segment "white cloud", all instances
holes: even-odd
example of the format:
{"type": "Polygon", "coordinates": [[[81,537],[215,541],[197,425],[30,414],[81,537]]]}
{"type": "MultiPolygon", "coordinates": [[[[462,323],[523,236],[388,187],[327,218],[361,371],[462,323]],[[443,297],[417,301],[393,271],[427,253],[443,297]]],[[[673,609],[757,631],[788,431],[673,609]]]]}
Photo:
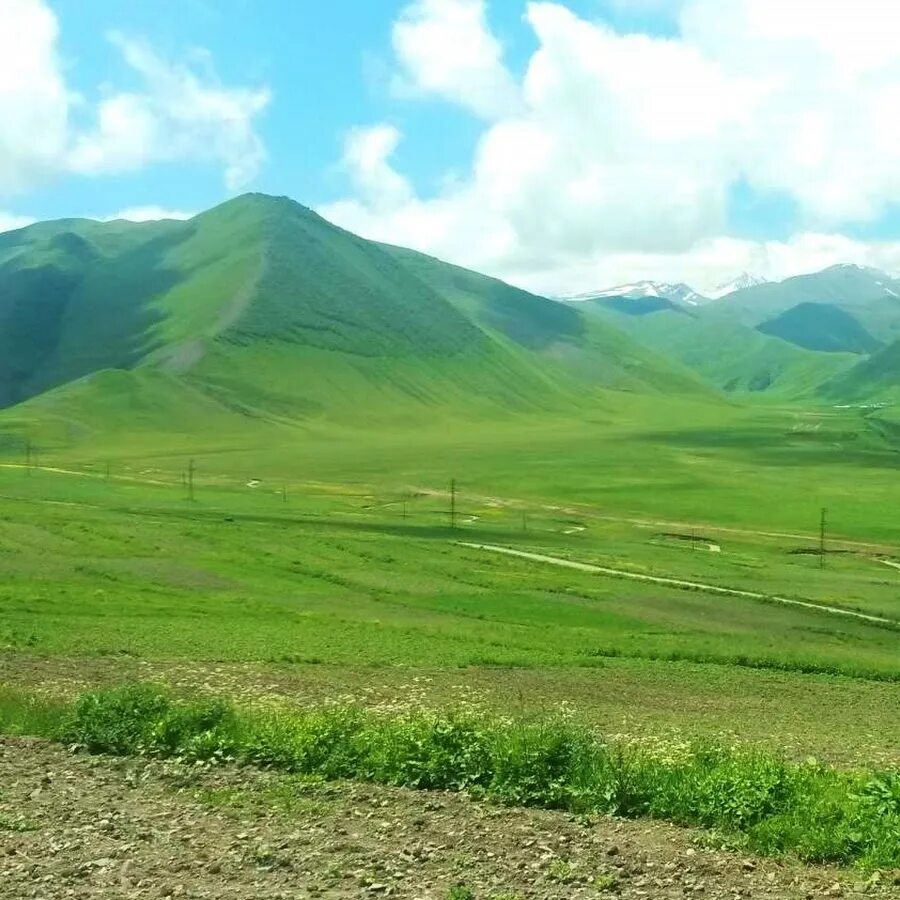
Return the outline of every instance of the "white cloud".
{"type": "Polygon", "coordinates": [[[393,28],[393,46],[402,71],[395,81],[395,87],[400,93],[433,94],[460,104],[486,119],[491,119],[515,109],[518,104],[517,90],[513,79],[504,66],[502,46],[487,26],[485,0],[416,0],[404,9],[393,28]]]}
{"type": "Polygon", "coordinates": [[[63,79],[56,49],[58,30],[56,18],[40,0],[0,0],[0,193],[16,192],[44,178],[58,168],[67,143],[70,99],[63,79]]]}
{"type": "Polygon", "coordinates": [[[226,89],[208,74],[205,79],[184,65],[170,63],[160,58],[145,44],[113,33],[109,38],[119,48],[125,60],[144,80],[144,91],[115,93],[103,100],[98,107],[96,128],[75,140],[68,162],[73,171],[90,174],[136,170],[152,163],[187,159],[219,163],[223,166],[226,184],[230,190],[240,189],[253,179],[265,157],[264,146],[254,130],[254,118],[265,109],[270,100],[269,90],[226,89]]]}
{"type": "Polygon", "coordinates": [[[373,209],[391,209],[411,201],[413,194],[410,183],[392,168],[389,162],[402,137],[398,129],[389,125],[377,125],[372,127],[353,129],[345,140],[343,163],[360,192],[373,209]]]}
{"type": "Polygon", "coordinates": [[[606,24],[584,20],[559,2],[530,2],[524,9],[538,45],[516,90],[517,103],[485,103],[477,99],[514,93],[484,87],[513,83],[496,40],[487,30],[483,4],[474,0],[421,0],[405,10],[394,29],[398,67],[417,92],[449,99],[487,119],[467,176],[449,182],[431,197],[419,197],[389,159],[401,135],[375,127],[382,138],[373,157],[360,157],[349,143],[343,160],[354,174],[355,195],[322,209],[324,214],[369,236],[401,243],[550,292],[572,291],[643,276],[688,274],[702,287],[709,287],[745,268],[771,275],[791,274],[834,261],[894,259],[894,245],[866,245],[840,237],[840,225],[876,219],[890,204],[900,202],[900,120],[891,113],[900,100],[900,7],[892,0],[728,0],[684,0],[678,38],[618,33],[606,24]],[[793,198],[805,219],[798,234],[783,243],[727,239],[729,191],[739,181],[793,198]],[[373,179],[389,187],[374,192],[373,179]]]}
{"type": "Polygon", "coordinates": [[[34,223],[35,219],[30,217],[7,213],[0,211],[0,233],[19,229],[34,223]]]}
{"type": "Polygon", "coordinates": [[[104,95],[94,108],[85,98],[75,96],[67,86],[57,49],[58,21],[44,0],[0,0],[0,194],[22,191],[67,172],[95,175],[135,170],[152,164],[188,160],[221,165],[228,189],[236,190],[252,180],[265,157],[264,147],[255,130],[256,119],[269,103],[269,90],[225,87],[206,65],[202,73],[183,64],[163,60],[143,43],[112,34],[111,40],[143,82],[141,90],[125,92],[106,86],[104,95]],[[77,106],[96,120],[89,130],[78,130],[71,121],[71,111],[77,106]]]}
{"type": "Polygon", "coordinates": [[[148,206],[130,207],[119,211],[109,216],[102,217],[100,221],[108,221],[125,220],[135,222],[143,222],[163,220],[186,220],[192,218],[196,213],[179,210],[168,209],[153,205],[148,206]]]}

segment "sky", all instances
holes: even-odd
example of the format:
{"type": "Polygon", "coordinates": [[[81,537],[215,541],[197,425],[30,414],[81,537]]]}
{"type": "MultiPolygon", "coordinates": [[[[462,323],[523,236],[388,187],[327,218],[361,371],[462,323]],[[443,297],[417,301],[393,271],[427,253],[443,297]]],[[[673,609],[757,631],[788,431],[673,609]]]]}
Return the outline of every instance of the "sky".
{"type": "Polygon", "coordinates": [[[355,233],[417,249],[551,296],[576,293],[646,278],[685,282],[707,291],[745,271],[772,279],[854,262],[900,272],[900,3],[890,0],[319,0],[0,0],[0,231],[58,217],[133,218],[186,217],[248,190],[290,196],[355,233]]]}

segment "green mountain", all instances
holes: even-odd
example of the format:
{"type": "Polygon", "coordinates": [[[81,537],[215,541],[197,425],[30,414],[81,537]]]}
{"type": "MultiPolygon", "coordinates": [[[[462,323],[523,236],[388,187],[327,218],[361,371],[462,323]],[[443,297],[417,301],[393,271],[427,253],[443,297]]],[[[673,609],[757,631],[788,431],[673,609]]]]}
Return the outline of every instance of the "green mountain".
{"type": "Polygon", "coordinates": [[[828,305],[852,316],[861,327],[881,343],[886,343],[900,336],[900,281],[878,270],[851,265],[838,265],[817,273],[789,278],[781,282],[761,284],[734,292],[708,305],[702,312],[714,321],[736,322],[751,327],[757,327],[803,304],[828,305]]]}
{"type": "Polygon", "coordinates": [[[861,402],[870,401],[880,401],[887,402],[900,400],[900,338],[842,374],[826,382],[821,389],[821,394],[836,400],[861,402]]]}
{"type": "Polygon", "coordinates": [[[585,407],[605,389],[709,394],[690,372],[657,357],[614,328],[573,309],[417,253],[364,240],[337,227],[289,199],[246,194],[185,222],[132,223],[73,220],[39,224],[0,236],[0,406],[13,407],[5,418],[57,419],[78,433],[128,420],[131,427],[190,429],[238,414],[248,421],[291,422],[316,417],[356,424],[464,412],[469,415],[585,407]]]}
{"type": "Polygon", "coordinates": [[[627,332],[646,347],[677,361],[695,372],[709,384],[727,392],[769,392],[782,396],[798,396],[810,394],[824,381],[852,366],[859,356],[842,353],[827,353],[810,351],[741,323],[707,315],[705,309],[686,310],[670,304],[637,311],[622,304],[599,300],[578,303],[585,312],[627,332]]]}
{"type": "Polygon", "coordinates": [[[760,324],[757,328],[762,333],[774,336],[808,350],[827,352],[844,352],[862,354],[874,352],[882,346],[860,323],[855,317],[838,306],[830,304],[805,302],[793,307],[776,317],[760,324]]]}

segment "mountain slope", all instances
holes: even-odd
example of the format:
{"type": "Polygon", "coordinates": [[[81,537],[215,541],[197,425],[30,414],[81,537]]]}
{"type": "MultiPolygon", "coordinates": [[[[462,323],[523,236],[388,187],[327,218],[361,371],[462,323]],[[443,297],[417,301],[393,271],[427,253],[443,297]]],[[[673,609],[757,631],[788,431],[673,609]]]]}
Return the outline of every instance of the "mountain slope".
{"type": "Polygon", "coordinates": [[[801,304],[827,304],[853,316],[878,342],[886,343],[900,336],[900,282],[877,270],[853,265],[838,265],[817,273],[789,278],[781,282],[758,285],[734,292],[706,306],[702,313],[714,320],[736,322],[753,328],[801,304]]]}
{"type": "Polygon", "coordinates": [[[849,368],[859,359],[852,354],[812,352],[739,323],[708,318],[702,310],[687,313],[679,309],[659,309],[640,316],[624,313],[608,301],[596,301],[584,305],[585,310],[626,331],[647,347],[678,361],[712,385],[727,392],[769,392],[782,396],[797,396],[811,393],[824,381],[849,368]]]}
{"type": "Polygon", "coordinates": [[[808,350],[827,352],[845,352],[861,354],[871,353],[882,346],[860,323],[855,317],[839,307],[830,304],[805,302],[793,307],[780,315],[757,326],[757,331],[774,336],[808,350]]]}
{"type": "Polygon", "coordinates": [[[822,394],[836,400],[852,401],[900,401],[900,338],[844,373],[826,382],[821,389],[822,394]]]}
{"type": "Polygon", "coordinates": [[[116,425],[127,405],[144,403],[164,423],[163,399],[168,391],[179,409],[197,408],[197,418],[181,415],[185,428],[222,415],[239,415],[256,421],[293,422],[314,416],[357,422],[450,414],[495,415],[499,412],[579,408],[607,388],[708,393],[687,370],[658,359],[619,332],[562,305],[416,253],[367,241],[336,227],[287,198],[247,194],[187,221],[147,224],[79,222],[41,223],[0,239],[0,403],[9,406],[34,398],[11,416],[52,414],[77,429],[116,425]]]}

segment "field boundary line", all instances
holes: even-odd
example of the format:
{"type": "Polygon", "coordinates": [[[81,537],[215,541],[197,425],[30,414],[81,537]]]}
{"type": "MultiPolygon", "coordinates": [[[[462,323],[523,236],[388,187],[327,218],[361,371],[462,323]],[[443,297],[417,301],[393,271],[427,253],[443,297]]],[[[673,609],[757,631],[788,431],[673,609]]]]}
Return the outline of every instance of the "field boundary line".
{"type": "Polygon", "coordinates": [[[459,546],[516,557],[584,572],[634,580],[689,590],[695,590],[723,595],[803,607],[831,614],[846,616],[879,625],[900,626],[900,621],[861,612],[818,603],[706,583],[653,575],[608,567],[494,545],[457,541],[459,546]]]}

